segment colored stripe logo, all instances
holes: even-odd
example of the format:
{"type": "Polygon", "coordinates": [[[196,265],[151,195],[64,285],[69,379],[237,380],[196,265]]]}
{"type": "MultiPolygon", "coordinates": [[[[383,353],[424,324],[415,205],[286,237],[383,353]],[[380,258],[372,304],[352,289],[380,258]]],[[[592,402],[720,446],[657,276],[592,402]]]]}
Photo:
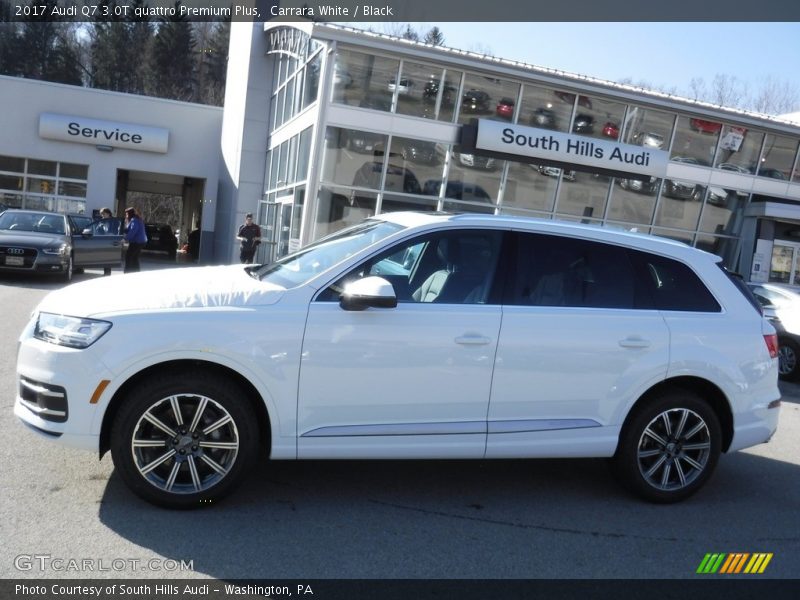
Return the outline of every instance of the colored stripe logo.
{"type": "Polygon", "coordinates": [[[773,553],[707,553],[697,569],[696,573],[701,574],[759,574],[764,573],[767,566],[773,557],[773,553]]]}

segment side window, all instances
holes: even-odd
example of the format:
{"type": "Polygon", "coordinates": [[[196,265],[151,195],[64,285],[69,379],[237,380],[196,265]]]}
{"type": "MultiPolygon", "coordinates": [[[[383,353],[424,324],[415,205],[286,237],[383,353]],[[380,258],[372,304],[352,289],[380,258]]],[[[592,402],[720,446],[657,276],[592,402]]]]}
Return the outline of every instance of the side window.
{"type": "Polygon", "coordinates": [[[318,301],[338,301],[341,293],[348,283],[367,276],[379,276],[391,282],[399,303],[416,303],[485,304],[493,283],[501,246],[502,232],[491,230],[455,230],[426,235],[406,241],[364,262],[341,278],[319,295],[318,301]]]}
{"type": "Polygon", "coordinates": [[[93,234],[96,235],[120,235],[121,225],[120,219],[116,218],[107,218],[96,221],[92,224],[93,234]]]}
{"type": "Polygon", "coordinates": [[[653,303],[653,307],[660,310],[698,312],[720,312],[721,308],[711,293],[690,267],[679,261],[656,255],[643,252],[631,251],[631,258],[635,265],[637,276],[642,286],[648,290],[653,303]]]}
{"type": "Polygon", "coordinates": [[[511,304],[533,306],[551,306],[630,309],[634,307],[636,294],[633,270],[625,249],[614,245],[571,238],[539,234],[520,234],[518,238],[516,262],[516,272],[509,298],[511,304]]]}

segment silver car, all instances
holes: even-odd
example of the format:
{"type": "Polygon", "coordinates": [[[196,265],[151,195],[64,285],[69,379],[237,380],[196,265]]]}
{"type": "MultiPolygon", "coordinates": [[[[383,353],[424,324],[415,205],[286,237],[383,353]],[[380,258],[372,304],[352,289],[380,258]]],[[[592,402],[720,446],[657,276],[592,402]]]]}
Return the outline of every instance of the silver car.
{"type": "Polygon", "coordinates": [[[785,380],[800,380],[800,287],[777,283],[750,283],[748,285],[756,298],[762,306],[764,314],[774,326],[778,335],[779,377],[785,380]]]}
{"type": "Polygon", "coordinates": [[[8,209],[0,215],[0,272],[30,272],[60,275],[66,281],[71,281],[74,272],[87,268],[103,268],[106,275],[110,274],[112,267],[120,267],[123,257],[123,249],[121,223],[119,219],[113,218],[94,221],[84,216],[63,214],[43,211],[8,209]]]}

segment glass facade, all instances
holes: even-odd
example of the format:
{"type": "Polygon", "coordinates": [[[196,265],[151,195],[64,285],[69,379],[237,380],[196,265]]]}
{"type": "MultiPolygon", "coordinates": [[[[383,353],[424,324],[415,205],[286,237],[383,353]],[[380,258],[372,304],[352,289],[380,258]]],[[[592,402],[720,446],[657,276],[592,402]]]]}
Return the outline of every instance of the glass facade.
{"type": "MultiPolygon", "coordinates": [[[[455,66],[400,50],[396,54],[353,44],[329,42],[332,52],[327,57],[330,87],[320,93],[339,111],[328,117],[315,135],[317,152],[306,150],[302,139],[288,140],[269,150],[266,195],[268,202],[279,203],[281,195],[306,182],[316,201],[301,213],[309,221],[301,225],[304,244],[378,213],[405,210],[508,214],[600,224],[668,237],[720,254],[732,266],[739,260],[744,213],[750,202],[753,176],[798,182],[798,139],[674,108],[658,106],[659,102],[576,91],[491,70],[491,65],[468,67],[462,59],[455,66]],[[611,177],[597,172],[491,158],[464,151],[446,133],[475,119],[488,119],[662,150],[675,162],[696,169],[684,169],[689,179],[645,176],[611,177]],[[319,160],[314,184],[303,179],[311,154],[319,160]],[[708,183],[714,171],[726,172],[724,187],[708,183]],[[383,129],[387,114],[398,115],[391,129],[383,129]],[[344,118],[342,108],[353,108],[352,115],[344,118]]],[[[287,122],[298,113],[286,109],[286,104],[305,106],[296,98],[301,84],[305,88],[310,68],[288,62],[282,69],[285,92],[276,94],[273,111],[287,122]],[[288,89],[291,78],[297,78],[293,92],[288,89]]],[[[293,217],[289,228],[297,234],[301,229],[293,217]]]]}
{"type": "MultiPolygon", "coordinates": [[[[440,210],[525,215],[604,224],[668,237],[723,254],[735,261],[748,192],[665,178],[608,177],[602,174],[520,162],[504,161],[462,152],[458,145],[430,139],[341,127],[331,123],[326,130],[320,181],[320,205],[311,240],[338,229],[367,214],[397,210],[440,210]]],[[[700,167],[788,180],[793,176],[799,141],[731,124],[589,94],[581,94],[483,72],[464,71],[408,58],[375,55],[356,48],[337,47],[332,103],[464,125],[477,117],[510,122],[668,151],[672,161],[700,167]]]]}
{"type": "Polygon", "coordinates": [[[84,213],[86,206],[88,165],[76,164],[8,156],[0,156],[0,203],[6,207],[84,213]]]}

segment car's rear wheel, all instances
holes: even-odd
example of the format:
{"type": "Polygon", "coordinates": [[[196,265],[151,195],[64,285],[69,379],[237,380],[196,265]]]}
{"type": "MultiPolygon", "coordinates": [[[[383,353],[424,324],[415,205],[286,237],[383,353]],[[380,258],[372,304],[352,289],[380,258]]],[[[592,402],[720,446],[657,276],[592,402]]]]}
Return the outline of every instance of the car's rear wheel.
{"type": "Polygon", "coordinates": [[[220,499],[241,482],[256,455],[258,435],[256,420],[245,393],[233,382],[199,371],[191,371],[173,375],[164,375],[144,381],[129,394],[114,421],[111,439],[111,450],[116,469],[127,486],[135,493],[149,502],[170,508],[193,508],[207,505],[220,499]]]}
{"type": "Polygon", "coordinates": [[[112,271],[111,267],[104,267],[103,272],[104,276],[110,276],[112,272],[112,271]]]}
{"type": "Polygon", "coordinates": [[[647,401],[644,405],[636,408],[623,428],[618,448],[613,460],[614,471],[623,483],[634,493],[647,500],[659,503],[670,503],[685,499],[702,487],[712,474],[721,452],[721,429],[718,418],[712,408],[696,394],[688,390],[673,389],[647,401]]]}
{"type": "Polygon", "coordinates": [[[779,374],[782,379],[793,381],[800,379],[800,348],[796,343],[791,340],[783,338],[779,340],[779,350],[778,354],[779,362],[779,374]]]}

